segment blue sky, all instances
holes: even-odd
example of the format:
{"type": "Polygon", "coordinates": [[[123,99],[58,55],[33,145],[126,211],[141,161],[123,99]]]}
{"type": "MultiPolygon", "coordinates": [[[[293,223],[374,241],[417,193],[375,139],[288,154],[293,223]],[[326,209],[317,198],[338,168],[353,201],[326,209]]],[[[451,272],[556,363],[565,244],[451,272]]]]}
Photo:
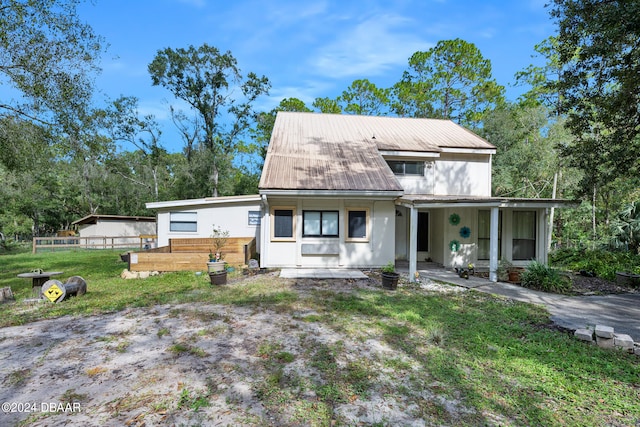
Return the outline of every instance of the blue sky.
{"type": "Polygon", "coordinates": [[[79,14],[110,45],[101,63],[103,71],[96,81],[98,88],[111,99],[123,95],[139,97],[141,112],[155,115],[163,127],[162,145],[171,151],[180,151],[181,144],[168,117],[168,105],[181,106],[164,87],[152,86],[147,67],[159,49],[199,46],[205,42],[234,55],[243,74],[251,71],[269,78],[272,85],[269,97],[262,97],[256,106],[261,110],[270,110],[284,98],[296,97],[310,105],[316,97],[336,97],[356,79],[366,78],[380,87],[389,87],[400,79],[413,52],[428,50],[440,40],[460,38],[475,44],[492,63],[494,76],[507,90],[507,98],[514,100],[523,90],[511,87],[514,74],[533,62],[534,45],[556,32],[544,0],[473,1],[469,0],[324,0],[319,1],[287,0],[96,0],[81,5],[79,14]]]}

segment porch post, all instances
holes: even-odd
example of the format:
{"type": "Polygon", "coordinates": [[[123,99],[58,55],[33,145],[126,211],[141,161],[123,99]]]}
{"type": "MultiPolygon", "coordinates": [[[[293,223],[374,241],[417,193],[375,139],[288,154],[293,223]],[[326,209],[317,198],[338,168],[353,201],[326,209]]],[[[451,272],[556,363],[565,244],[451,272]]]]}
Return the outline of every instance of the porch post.
{"type": "Polygon", "coordinates": [[[409,280],[414,283],[415,279],[415,274],[417,270],[417,209],[412,205],[410,209],[410,220],[409,224],[410,228],[409,258],[409,280]]]}
{"type": "Polygon", "coordinates": [[[491,207],[490,222],[490,267],[489,280],[492,282],[498,282],[497,268],[498,270],[498,244],[499,212],[499,207],[491,207]]]}

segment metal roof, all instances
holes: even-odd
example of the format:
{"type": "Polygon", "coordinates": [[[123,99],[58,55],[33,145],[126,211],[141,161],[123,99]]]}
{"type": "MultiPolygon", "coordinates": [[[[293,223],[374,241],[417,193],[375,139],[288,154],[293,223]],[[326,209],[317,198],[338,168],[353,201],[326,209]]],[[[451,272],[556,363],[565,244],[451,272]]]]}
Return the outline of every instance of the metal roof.
{"type": "Polygon", "coordinates": [[[91,214],[73,222],[72,222],[72,226],[73,225],[96,224],[98,220],[123,221],[150,222],[155,222],[157,217],[135,216],[109,215],[91,214]]]}
{"type": "Polygon", "coordinates": [[[288,112],[278,112],[274,126],[259,186],[260,189],[311,190],[402,191],[400,184],[378,151],[397,151],[439,153],[443,148],[496,150],[494,146],[466,129],[448,120],[308,113],[288,112]]]}

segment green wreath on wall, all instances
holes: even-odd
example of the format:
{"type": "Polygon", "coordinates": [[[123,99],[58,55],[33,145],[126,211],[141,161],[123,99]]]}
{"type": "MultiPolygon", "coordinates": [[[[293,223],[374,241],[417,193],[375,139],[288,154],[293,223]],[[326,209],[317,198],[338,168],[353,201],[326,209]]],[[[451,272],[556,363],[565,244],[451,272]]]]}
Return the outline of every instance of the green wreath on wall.
{"type": "Polygon", "coordinates": [[[460,248],[460,242],[457,240],[452,240],[449,244],[450,250],[453,252],[458,252],[460,248]]]}
{"type": "Polygon", "coordinates": [[[469,238],[471,234],[471,231],[469,227],[465,226],[461,228],[459,233],[462,238],[469,238]]]}
{"type": "Polygon", "coordinates": [[[460,222],[460,216],[456,213],[454,213],[449,216],[449,222],[450,224],[455,226],[459,224],[460,222]]]}

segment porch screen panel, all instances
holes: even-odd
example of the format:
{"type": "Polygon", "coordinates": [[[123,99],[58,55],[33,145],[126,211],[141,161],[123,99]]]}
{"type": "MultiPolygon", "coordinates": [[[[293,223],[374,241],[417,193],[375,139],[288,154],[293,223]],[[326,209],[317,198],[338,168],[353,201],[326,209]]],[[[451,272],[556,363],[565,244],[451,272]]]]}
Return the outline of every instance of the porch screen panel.
{"type": "Polygon", "coordinates": [[[274,212],[274,237],[279,238],[289,238],[293,237],[293,210],[280,210],[276,209],[274,212]]]}
{"type": "Polygon", "coordinates": [[[536,240],[536,213],[533,211],[513,211],[513,260],[530,260],[535,258],[536,240]]]}
{"type": "MultiPolygon", "coordinates": [[[[490,260],[490,211],[482,210],[478,214],[478,260],[490,260]]],[[[501,249],[502,212],[499,212],[498,229],[498,259],[502,258],[501,249]]]]}

